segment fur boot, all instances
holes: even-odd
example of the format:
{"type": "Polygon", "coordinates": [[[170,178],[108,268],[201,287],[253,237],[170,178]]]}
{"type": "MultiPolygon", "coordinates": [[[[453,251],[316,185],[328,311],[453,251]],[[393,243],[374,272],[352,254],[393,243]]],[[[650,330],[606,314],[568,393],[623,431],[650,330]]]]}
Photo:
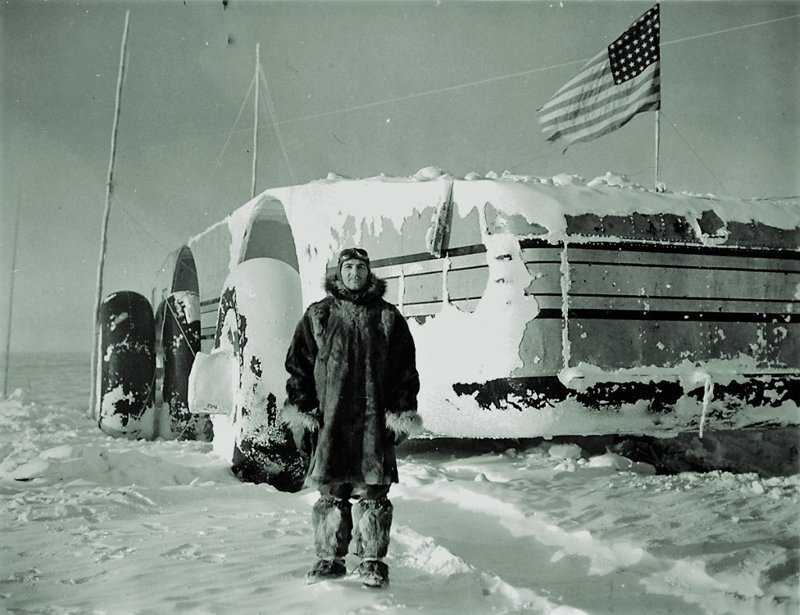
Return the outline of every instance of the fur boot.
{"type": "Polygon", "coordinates": [[[312,521],[314,533],[315,550],[318,557],[323,560],[343,559],[347,553],[351,537],[352,527],[351,506],[350,501],[323,495],[314,505],[312,511],[312,521]]]}
{"type": "Polygon", "coordinates": [[[376,499],[361,499],[356,502],[354,513],[354,532],[355,554],[363,559],[380,559],[386,556],[388,550],[390,531],[392,521],[393,505],[387,497],[376,499]]]}
{"type": "Polygon", "coordinates": [[[368,587],[381,588],[388,586],[389,582],[389,570],[387,565],[381,560],[364,559],[360,564],[355,571],[355,575],[359,577],[363,585],[368,587]]]}
{"type": "Polygon", "coordinates": [[[327,560],[321,559],[315,563],[313,568],[306,574],[306,583],[311,584],[322,581],[341,578],[346,575],[346,569],[344,559],[327,560]]]}

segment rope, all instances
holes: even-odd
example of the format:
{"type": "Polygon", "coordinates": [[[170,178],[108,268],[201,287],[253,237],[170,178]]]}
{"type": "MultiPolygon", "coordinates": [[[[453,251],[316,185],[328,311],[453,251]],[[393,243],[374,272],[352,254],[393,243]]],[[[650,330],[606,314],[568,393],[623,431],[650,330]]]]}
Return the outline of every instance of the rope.
{"type": "Polygon", "coordinates": [[[250,83],[248,90],[244,97],[238,113],[229,132],[225,142],[215,164],[215,168],[219,167],[223,156],[234,132],[234,130],[243,112],[255,83],[255,75],[250,83]]]}
{"type": "MultiPolygon", "coordinates": [[[[114,196],[113,198],[126,215],[128,219],[134,222],[138,225],[161,247],[169,251],[155,236],[146,226],[134,218],[123,204],[114,196]]],[[[182,326],[178,317],[168,299],[164,301],[179,328],[182,336],[191,352],[194,358],[196,354],[186,332],[182,326]]],[[[164,267],[169,258],[169,252],[162,262],[160,269],[164,267]]],[[[197,276],[197,271],[192,265],[189,269],[197,276]]],[[[153,279],[153,283],[158,275],[157,273],[153,279]]]]}
{"type": "Polygon", "coordinates": [[[168,247],[157,238],[145,224],[141,222],[133,216],[125,205],[113,194],[113,198],[115,202],[122,210],[126,215],[130,221],[134,222],[138,226],[160,247],[166,251],[171,251],[169,247],[168,247]]]}
{"type": "Polygon", "coordinates": [[[688,142],[683,136],[674,123],[668,118],[664,114],[663,110],[660,112],[683,142],[696,157],[708,172],[719,184],[725,193],[730,197],[730,193],[722,182],[714,173],[699,154],[697,152],[688,142]]]}
{"type": "Polygon", "coordinates": [[[800,17],[800,14],[792,15],[765,21],[753,23],[702,34],[686,37],[661,43],[661,46],[675,44],[707,37],[745,29],[779,22],[797,18],[800,17]]]}
{"type": "Polygon", "coordinates": [[[308,115],[279,122],[277,124],[282,125],[300,122],[304,121],[383,105],[395,102],[410,100],[427,96],[466,88],[537,73],[581,63],[585,63],[587,59],[571,61],[555,65],[514,73],[492,77],[467,83],[459,84],[394,98],[371,102],[340,109],[308,115]]]}
{"type": "Polygon", "coordinates": [[[268,82],[263,69],[263,65],[259,64],[259,74],[265,87],[265,91],[264,94],[267,105],[268,112],[282,153],[290,174],[291,179],[293,184],[296,183],[296,176],[290,162],[280,130],[276,118],[273,102],[270,95],[268,82]]]}
{"type": "MultiPolygon", "coordinates": [[[[584,64],[592,58],[585,58],[538,68],[483,79],[407,95],[353,106],[299,117],[275,123],[281,125],[301,122],[313,119],[365,109],[392,103],[410,100],[427,96],[495,82],[524,76],[579,64],[584,64]]],[[[780,18],[724,29],[665,42],[661,41],[662,46],[693,40],[789,20],[800,17],[800,13],[780,18]]]]}
{"type": "Polygon", "coordinates": [[[170,303],[169,298],[165,302],[168,308],[180,330],[183,337],[186,342],[188,347],[192,353],[193,357],[196,357],[196,353],[193,349],[188,337],[170,303]]]}
{"type": "MultiPolygon", "coordinates": [[[[168,261],[173,251],[173,249],[162,243],[151,231],[147,226],[134,217],[125,205],[114,195],[113,197],[115,202],[122,210],[130,221],[134,222],[138,226],[160,247],[166,252],[166,254],[157,271],[152,278],[150,285],[152,287],[156,280],[160,272],[164,267],[168,261]]],[[[183,263],[197,278],[198,274],[196,268],[193,264],[183,263]]]]}

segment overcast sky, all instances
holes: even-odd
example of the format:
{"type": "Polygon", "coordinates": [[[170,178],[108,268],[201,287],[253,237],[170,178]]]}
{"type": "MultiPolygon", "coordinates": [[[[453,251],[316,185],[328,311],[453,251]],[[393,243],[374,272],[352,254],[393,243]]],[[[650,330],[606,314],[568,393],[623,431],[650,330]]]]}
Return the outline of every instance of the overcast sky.
{"type": "MultiPolygon", "coordinates": [[[[20,212],[11,350],[90,350],[92,315],[120,47],[126,8],[131,10],[127,72],[123,90],[104,294],[125,288],[149,295],[154,276],[167,254],[250,198],[253,103],[246,98],[253,76],[257,42],[273,105],[275,126],[264,103],[260,115],[259,189],[308,181],[335,172],[344,176],[407,175],[432,164],[458,176],[504,170],[539,176],[569,173],[591,178],[615,170],[648,187],[653,181],[654,114],[642,114],[616,133],[566,151],[544,141],[535,110],[654,2],[306,2],[178,1],[161,2],[9,0],[0,5],[1,144],[0,157],[0,289],[9,289],[15,208],[20,212]]],[[[668,188],[748,197],[800,195],[800,2],[662,2],[662,104],[661,175],[668,188]]],[[[8,292],[0,293],[0,353],[5,347],[8,292]]]]}

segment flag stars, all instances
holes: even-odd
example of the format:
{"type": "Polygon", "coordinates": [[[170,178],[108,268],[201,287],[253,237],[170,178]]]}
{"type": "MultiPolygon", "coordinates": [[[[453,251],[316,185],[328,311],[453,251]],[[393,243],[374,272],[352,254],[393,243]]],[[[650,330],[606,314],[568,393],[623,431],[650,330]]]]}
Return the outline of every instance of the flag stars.
{"type": "Polygon", "coordinates": [[[651,64],[659,60],[658,43],[658,8],[656,7],[647,13],[637,21],[608,47],[608,54],[611,71],[615,83],[619,84],[635,77],[651,64]]]}

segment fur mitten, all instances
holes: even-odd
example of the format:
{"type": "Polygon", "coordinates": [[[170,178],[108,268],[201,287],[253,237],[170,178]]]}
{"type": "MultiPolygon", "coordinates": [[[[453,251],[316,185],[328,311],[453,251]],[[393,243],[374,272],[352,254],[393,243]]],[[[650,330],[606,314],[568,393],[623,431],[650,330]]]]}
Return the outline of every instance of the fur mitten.
{"type": "Polygon", "coordinates": [[[399,444],[410,436],[417,435],[423,431],[422,419],[416,410],[406,410],[402,411],[386,410],[386,427],[392,435],[395,444],[399,444]]]}
{"type": "Polygon", "coordinates": [[[280,417],[281,422],[287,425],[292,432],[294,442],[298,450],[305,455],[310,455],[313,450],[317,432],[319,431],[320,423],[317,409],[307,412],[300,410],[296,405],[292,404],[287,401],[283,406],[280,417]]]}

